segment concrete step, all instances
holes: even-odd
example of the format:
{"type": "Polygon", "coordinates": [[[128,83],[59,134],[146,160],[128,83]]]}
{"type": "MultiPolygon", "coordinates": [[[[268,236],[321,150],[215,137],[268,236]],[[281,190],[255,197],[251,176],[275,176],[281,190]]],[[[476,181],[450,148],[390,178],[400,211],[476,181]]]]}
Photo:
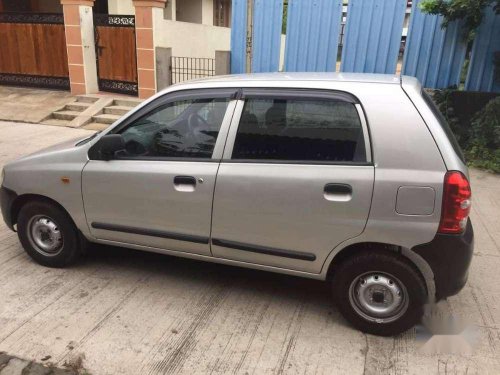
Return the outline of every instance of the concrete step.
{"type": "Polygon", "coordinates": [[[114,105],[117,106],[122,106],[132,108],[136,106],[142,102],[142,100],[138,99],[115,99],[114,101],[114,105]]]}
{"type": "Polygon", "coordinates": [[[76,97],[76,102],[86,103],[90,103],[91,104],[96,102],[96,101],[100,99],[96,97],[87,96],[83,95],[76,97]]]}
{"type": "Polygon", "coordinates": [[[98,123],[96,122],[92,122],[87,124],[82,127],[83,129],[101,131],[107,129],[109,126],[109,124],[98,123]]]}
{"type": "Polygon", "coordinates": [[[53,118],[49,118],[41,122],[41,124],[45,125],[60,126],[68,126],[70,122],[71,121],[58,119],[53,118]]]}
{"type": "Polygon", "coordinates": [[[76,117],[80,115],[80,112],[74,111],[63,110],[61,111],[53,112],[52,117],[59,120],[66,120],[70,121],[72,120],[76,117]]]}
{"type": "Polygon", "coordinates": [[[91,106],[92,103],[82,102],[74,102],[66,105],[65,108],[66,110],[73,111],[82,112],[91,106]]]}
{"type": "Polygon", "coordinates": [[[99,115],[93,116],[92,118],[94,121],[95,122],[103,124],[108,124],[108,125],[113,123],[121,117],[116,115],[110,114],[101,114],[99,115]]]}
{"type": "Polygon", "coordinates": [[[104,109],[104,113],[107,114],[112,114],[122,116],[124,115],[132,109],[131,107],[125,106],[119,106],[115,105],[113,106],[105,107],[104,109]]]}

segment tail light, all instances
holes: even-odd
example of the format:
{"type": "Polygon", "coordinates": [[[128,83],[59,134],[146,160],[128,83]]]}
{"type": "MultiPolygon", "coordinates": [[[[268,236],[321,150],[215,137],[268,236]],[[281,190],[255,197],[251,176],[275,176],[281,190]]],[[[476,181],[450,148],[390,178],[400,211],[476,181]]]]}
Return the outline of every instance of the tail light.
{"type": "Polygon", "coordinates": [[[446,173],[444,183],[443,199],[442,214],[438,232],[446,234],[457,234],[463,232],[466,226],[471,206],[471,191],[469,182],[465,176],[460,172],[456,171],[451,171],[446,173]]]}

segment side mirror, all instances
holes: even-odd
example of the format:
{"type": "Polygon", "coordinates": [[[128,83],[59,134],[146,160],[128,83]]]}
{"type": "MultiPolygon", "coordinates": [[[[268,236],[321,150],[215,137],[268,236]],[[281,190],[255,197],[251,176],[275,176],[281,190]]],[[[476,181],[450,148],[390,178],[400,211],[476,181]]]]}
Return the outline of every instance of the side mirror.
{"type": "Polygon", "coordinates": [[[117,151],[125,150],[125,143],[123,137],[119,134],[110,134],[102,137],[99,141],[99,149],[102,160],[108,160],[112,159],[117,151]]]}

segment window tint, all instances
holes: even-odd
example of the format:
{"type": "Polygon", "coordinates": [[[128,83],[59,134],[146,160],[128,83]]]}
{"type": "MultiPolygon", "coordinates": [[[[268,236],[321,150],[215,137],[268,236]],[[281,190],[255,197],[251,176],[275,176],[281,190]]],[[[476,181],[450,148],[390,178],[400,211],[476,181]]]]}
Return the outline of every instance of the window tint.
{"type": "Polygon", "coordinates": [[[464,164],[466,163],[464,155],[446,119],[441,112],[437,107],[428,93],[422,90],[422,95],[424,99],[428,106],[431,110],[446,134],[455,152],[464,164]]]}
{"type": "Polygon", "coordinates": [[[362,126],[354,104],[337,100],[319,99],[281,99],[247,98],[245,104],[237,133],[232,155],[232,159],[258,159],[300,161],[366,162],[366,154],[362,126]]]}
{"type": "Polygon", "coordinates": [[[120,132],[125,140],[126,152],[123,156],[132,157],[136,156],[147,157],[211,158],[220,127],[226,111],[229,99],[223,98],[215,99],[196,99],[177,101],[165,104],[137,120],[120,132]]]}

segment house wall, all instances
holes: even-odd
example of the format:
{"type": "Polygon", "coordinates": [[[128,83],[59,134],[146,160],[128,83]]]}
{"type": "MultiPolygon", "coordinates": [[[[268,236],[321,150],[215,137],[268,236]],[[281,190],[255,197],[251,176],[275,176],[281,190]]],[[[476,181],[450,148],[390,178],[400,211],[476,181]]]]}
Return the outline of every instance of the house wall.
{"type": "Polygon", "coordinates": [[[108,0],[108,10],[109,14],[114,15],[134,15],[135,11],[132,0],[108,0]]]}
{"type": "Polygon", "coordinates": [[[176,0],[168,0],[165,7],[163,11],[164,13],[164,18],[166,19],[175,21],[176,19],[176,0]]]}
{"type": "Polygon", "coordinates": [[[202,24],[209,25],[213,25],[214,11],[213,13],[214,9],[213,0],[201,0],[202,2],[202,24]]]}
{"type": "Polygon", "coordinates": [[[230,41],[231,29],[200,24],[175,21],[164,19],[163,9],[154,9],[154,41],[155,47],[172,48],[172,56],[191,57],[215,58],[215,50],[230,51],[230,41]]]}

